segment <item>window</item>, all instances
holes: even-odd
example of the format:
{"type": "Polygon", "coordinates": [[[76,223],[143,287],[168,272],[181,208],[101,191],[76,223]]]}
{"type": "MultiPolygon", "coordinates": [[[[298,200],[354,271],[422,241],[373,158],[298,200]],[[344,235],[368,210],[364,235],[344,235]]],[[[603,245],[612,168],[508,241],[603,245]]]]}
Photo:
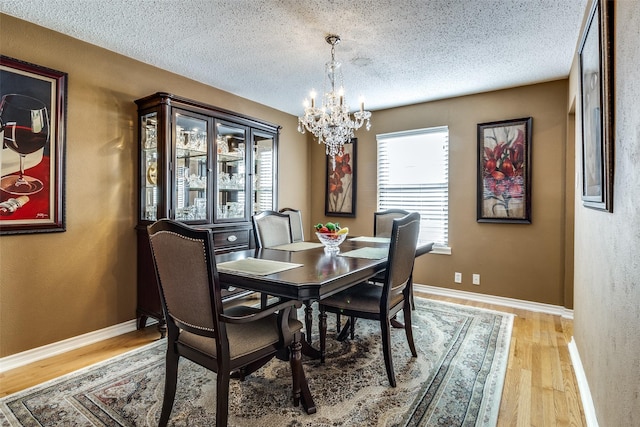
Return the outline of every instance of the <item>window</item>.
{"type": "Polygon", "coordinates": [[[420,239],[434,242],[434,252],[451,253],[448,244],[448,126],[389,133],[377,135],[378,169],[377,192],[378,199],[377,206],[379,211],[393,208],[419,212],[421,216],[421,226],[420,239]]]}

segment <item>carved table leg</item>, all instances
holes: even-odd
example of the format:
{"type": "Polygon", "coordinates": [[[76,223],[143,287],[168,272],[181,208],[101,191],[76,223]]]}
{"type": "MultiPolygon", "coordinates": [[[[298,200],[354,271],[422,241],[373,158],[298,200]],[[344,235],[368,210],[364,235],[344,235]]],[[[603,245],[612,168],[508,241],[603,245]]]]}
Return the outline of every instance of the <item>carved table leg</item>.
{"type": "Polygon", "coordinates": [[[312,327],[313,323],[312,314],[313,310],[311,306],[313,302],[309,300],[304,302],[305,306],[305,321],[306,335],[306,339],[307,343],[311,343],[312,327]]]}
{"type": "Polygon", "coordinates": [[[404,324],[401,322],[397,320],[396,316],[394,316],[390,319],[390,323],[392,327],[400,329],[404,329],[404,324]]]}

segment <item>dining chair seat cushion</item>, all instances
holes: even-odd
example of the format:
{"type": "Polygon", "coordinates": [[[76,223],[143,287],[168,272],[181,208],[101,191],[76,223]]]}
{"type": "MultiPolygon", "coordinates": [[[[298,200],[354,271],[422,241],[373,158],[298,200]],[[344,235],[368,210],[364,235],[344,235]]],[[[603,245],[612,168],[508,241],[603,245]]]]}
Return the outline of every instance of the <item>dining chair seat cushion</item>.
{"type": "MultiPolygon", "coordinates": [[[[378,285],[363,282],[346,290],[328,297],[321,300],[320,304],[326,307],[332,312],[331,308],[343,310],[351,310],[370,313],[380,313],[380,303],[383,287],[378,285]]],[[[391,295],[390,308],[402,302],[403,298],[402,294],[391,295]]]]}
{"type": "MultiPolygon", "coordinates": [[[[261,349],[266,348],[275,344],[280,340],[280,334],[278,327],[277,315],[274,314],[258,321],[243,323],[227,323],[226,327],[230,351],[230,357],[232,360],[246,355],[261,349]]],[[[215,339],[188,332],[183,330],[179,335],[178,342],[193,349],[206,354],[212,357],[216,358],[216,350],[215,339]]],[[[241,316],[253,313],[259,310],[250,307],[242,306],[236,306],[225,310],[225,314],[231,316],[241,316]]],[[[296,332],[302,329],[303,326],[301,322],[294,318],[289,318],[289,327],[292,332],[296,332]]]]}

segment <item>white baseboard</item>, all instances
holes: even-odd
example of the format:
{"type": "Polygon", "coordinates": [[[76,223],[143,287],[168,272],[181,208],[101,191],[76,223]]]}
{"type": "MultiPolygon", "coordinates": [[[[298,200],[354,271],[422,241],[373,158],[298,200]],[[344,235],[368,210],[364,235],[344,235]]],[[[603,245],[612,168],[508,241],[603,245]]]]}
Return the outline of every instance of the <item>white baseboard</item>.
{"type": "Polygon", "coordinates": [[[573,310],[561,306],[515,299],[497,296],[476,293],[459,290],[451,289],[419,284],[414,284],[414,290],[417,291],[443,296],[463,299],[515,308],[561,316],[568,319],[573,319],[573,310]]]}
{"type": "MultiPolygon", "coordinates": [[[[136,329],[136,319],[95,331],[29,350],[23,352],[0,358],[0,373],[12,369],[69,351],[132,331],[136,329]]],[[[147,324],[153,323],[148,321],[147,324]]]]}
{"type": "Polygon", "coordinates": [[[568,345],[568,348],[579,390],[582,404],[584,410],[587,427],[598,427],[598,423],[594,406],[585,372],[580,358],[578,350],[573,337],[568,345]]]}

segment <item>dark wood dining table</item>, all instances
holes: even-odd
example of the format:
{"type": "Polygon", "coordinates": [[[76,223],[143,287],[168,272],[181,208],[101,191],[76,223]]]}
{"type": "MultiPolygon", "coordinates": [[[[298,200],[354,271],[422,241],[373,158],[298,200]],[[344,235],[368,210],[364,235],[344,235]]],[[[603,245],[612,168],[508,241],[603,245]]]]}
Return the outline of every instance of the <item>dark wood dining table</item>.
{"type": "MultiPolygon", "coordinates": [[[[217,270],[222,284],[259,292],[278,297],[305,302],[322,299],[369,279],[384,271],[387,266],[387,258],[372,259],[339,255],[362,248],[388,248],[388,243],[347,239],[340,246],[340,253],[334,254],[326,253],[323,247],[316,247],[304,250],[287,250],[263,248],[216,254],[216,264],[251,258],[299,264],[297,267],[266,275],[257,275],[236,271],[217,270]]],[[[315,406],[305,378],[302,387],[302,403],[308,413],[315,413],[315,406]]],[[[416,257],[432,251],[433,242],[419,242],[416,252],[416,257]]],[[[303,353],[318,358],[319,352],[303,338],[303,353]]],[[[307,326],[311,319],[310,311],[307,311],[307,326]]],[[[310,330],[305,331],[310,335],[310,330]]]]}
{"type": "MultiPolygon", "coordinates": [[[[216,263],[220,263],[248,258],[253,258],[300,264],[301,266],[272,274],[261,276],[232,271],[218,271],[221,283],[284,298],[302,301],[319,300],[366,280],[385,270],[387,263],[387,258],[375,259],[341,256],[353,250],[365,247],[389,247],[384,243],[355,241],[347,239],[340,246],[340,254],[326,254],[323,247],[297,251],[262,248],[216,254],[216,263]]],[[[432,251],[433,242],[419,242],[416,252],[416,257],[432,251]]]]}

